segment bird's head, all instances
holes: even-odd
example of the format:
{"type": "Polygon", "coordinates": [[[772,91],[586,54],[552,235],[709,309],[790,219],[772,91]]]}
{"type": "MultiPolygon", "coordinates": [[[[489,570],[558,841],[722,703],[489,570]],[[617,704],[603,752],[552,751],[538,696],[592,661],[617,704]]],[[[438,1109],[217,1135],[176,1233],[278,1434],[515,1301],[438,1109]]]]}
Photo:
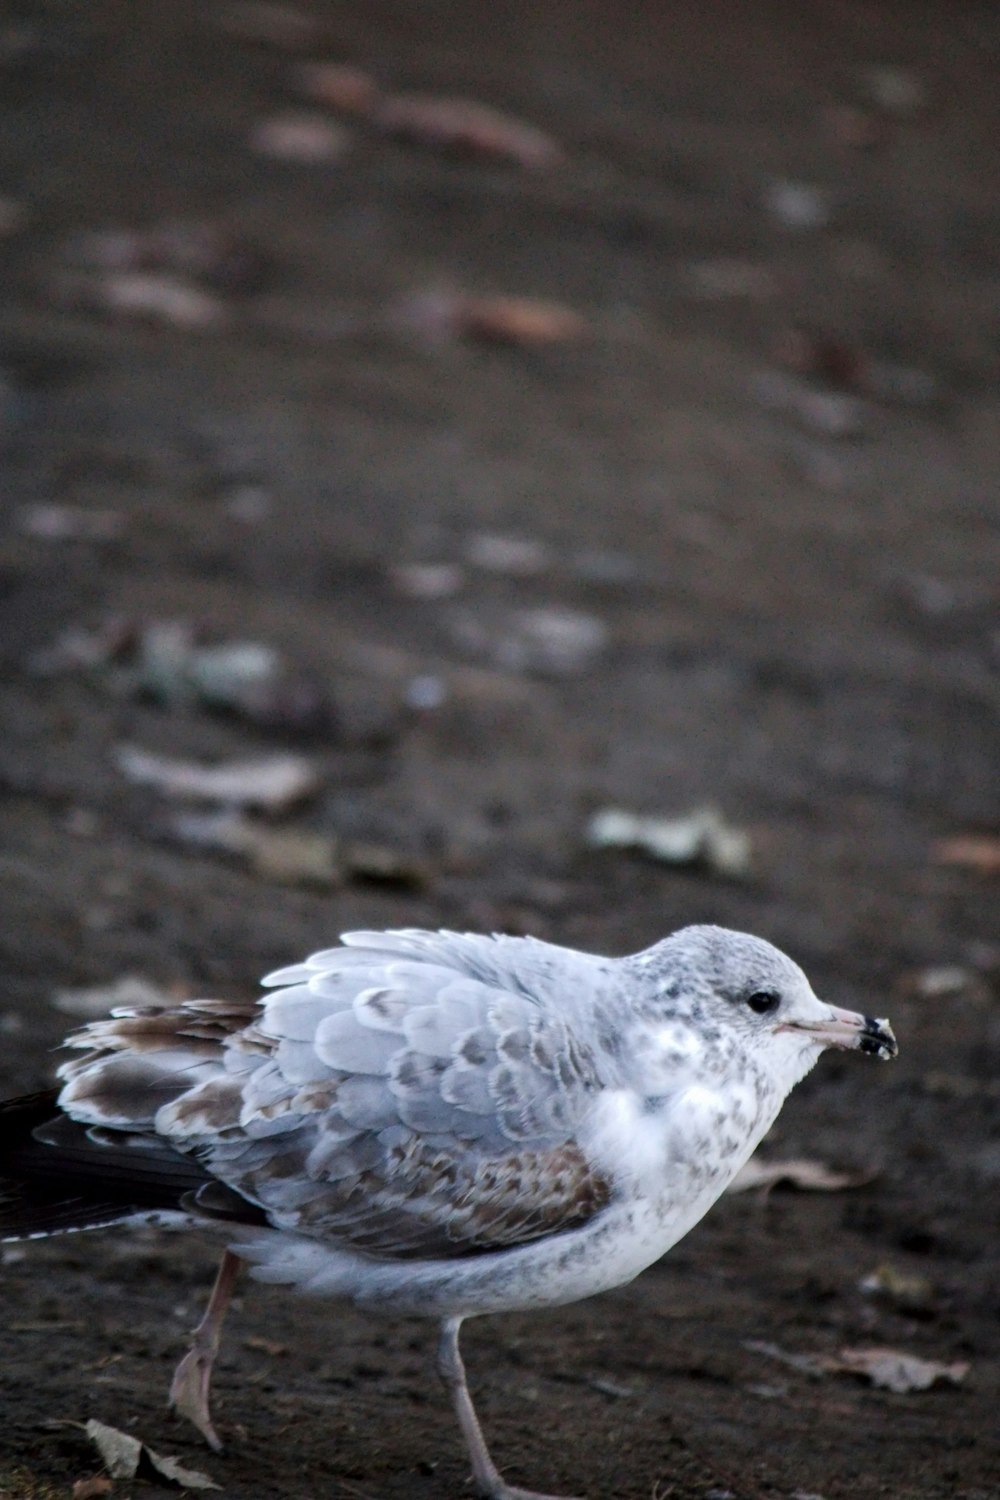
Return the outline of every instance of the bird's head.
{"type": "Polygon", "coordinates": [[[787,1092],[808,1071],[823,1050],[830,1047],[864,1052],[885,1059],[895,1057],[898,1049],[889,1021],[838,1008],[819,1000],[801,968],[778,948],[755,936],[712,926],[693,926],[679,930],[640,958],[653,962],[660,992],[676,1019],[696,1018],[700,1028],[731,1038],[739,1049],[750,1053],[787,1092]]]}

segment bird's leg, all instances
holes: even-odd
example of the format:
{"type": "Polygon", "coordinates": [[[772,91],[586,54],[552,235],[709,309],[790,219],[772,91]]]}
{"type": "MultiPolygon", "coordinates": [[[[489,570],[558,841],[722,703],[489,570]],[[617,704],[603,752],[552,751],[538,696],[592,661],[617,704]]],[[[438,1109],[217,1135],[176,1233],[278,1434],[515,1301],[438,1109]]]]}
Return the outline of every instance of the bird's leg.
{"type": "Polygon", "coordinates": [[[560,1500],[560,1497],[544,1495],[511,1486],[504,1481],[491,1458],[468,1390],[464,1365],[460,1354],[458,1338],[462,1317],[451,1317],[442,1321],[437,1357],[438,1372],[451,1397],[470,1458],[476,1487],[483,1500],[560,1500]]]}
{"type": "Polygon", "coordinates": [[[169,1403],[178,1413],[191,1421],[214,1451],[221,1452],[223,1446],[212,1423],[209,1406],[211,1374],[219,1347],[222,1324],[243,1261],[228,1248],[224,1253],[204,1316],[193,1333],[189,1349],[178,1365],[171,1384],[169,1403]]]}

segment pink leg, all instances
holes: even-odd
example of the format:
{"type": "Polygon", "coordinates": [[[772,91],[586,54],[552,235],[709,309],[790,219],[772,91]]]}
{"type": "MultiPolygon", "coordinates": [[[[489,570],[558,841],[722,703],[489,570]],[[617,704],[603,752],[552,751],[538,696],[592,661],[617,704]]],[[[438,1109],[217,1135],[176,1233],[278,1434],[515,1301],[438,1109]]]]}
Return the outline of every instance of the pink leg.
{"type": "Polygon", "coordinates": [[[497,1470],[488,1451],[467,1387],[464,1365],[460,1355],[458,1339],[461,1317],[453,1317],[442,1320],[437,1361],[438,1372],[451,1397],[470,1459],[476,1490],[483,1500],[560,1500],[560,1497],[549,1496],[508,1485],[497,1470]]]}
{"type": "Polygon", "coordinates": [[[222,1324],[243,1261],[227,1249],[223,1256],[212,1292],[203,1318],[193,1333],[190,1348],[177,1367],[170,1389],[169,1404],[180,1414],[192,1422],[213,1450],[220,1452],[223,1446],[213,1426],[209,1408],[211,1373],[219,1347],[222,1324]]]}

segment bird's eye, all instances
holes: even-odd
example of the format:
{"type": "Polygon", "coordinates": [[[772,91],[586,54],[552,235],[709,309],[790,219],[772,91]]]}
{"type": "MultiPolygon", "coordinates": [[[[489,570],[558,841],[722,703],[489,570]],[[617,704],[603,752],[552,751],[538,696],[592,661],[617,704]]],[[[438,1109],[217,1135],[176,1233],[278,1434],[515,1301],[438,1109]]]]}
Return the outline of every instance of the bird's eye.
{"type": "Polygon", "coordinates": [[[780,997],[773,991],[754,991],[747,999],[748,1006],[755,1014],[764,1015],[774,1011],[778,1006],[780,997]]]}

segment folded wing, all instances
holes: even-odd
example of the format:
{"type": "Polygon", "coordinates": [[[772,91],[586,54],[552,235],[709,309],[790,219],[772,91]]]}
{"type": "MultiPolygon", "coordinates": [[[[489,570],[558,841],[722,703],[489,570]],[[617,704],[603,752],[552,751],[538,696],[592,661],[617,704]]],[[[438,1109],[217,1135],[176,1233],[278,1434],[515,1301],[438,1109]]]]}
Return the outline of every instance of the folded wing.
{"type": "MultiPolygon", "coordinates": [[[[610,983],[607,963],[527,940],[410,932],[349,934],[339,947],[269,977],[277,987],[252,1014],[220,1002],[192,1001],[164,1013],[121,1012],[84,1030],[72,1043],[87,1054],[64,1065],[61,1105],[74,1118],[104,1131],[145,1131],[194,1156],[214,1180],[264,1210],[270,1223],[382,1258],[464,1255],[502,1249],[587,1222],[609,1202],[610,1185],[581,1150],[578,1133],[597,1091],[613,1079],[614,1057],[585,1019],[610,983]]],[[[193,1195],[194,1206],[212,1213],[212,1192],[206,1187],[193,1195]]]]}

